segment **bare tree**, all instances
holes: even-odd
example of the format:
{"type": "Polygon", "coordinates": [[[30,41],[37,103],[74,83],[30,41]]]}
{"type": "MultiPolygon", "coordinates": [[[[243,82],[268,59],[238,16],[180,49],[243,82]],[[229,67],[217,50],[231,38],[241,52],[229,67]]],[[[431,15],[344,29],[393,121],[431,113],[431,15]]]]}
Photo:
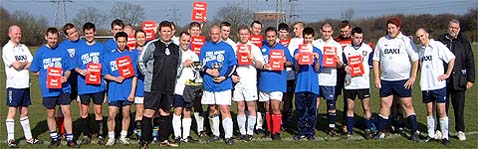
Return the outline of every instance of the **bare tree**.
{"type": "Polygon", "coordinates": [[[238,5],[233,4],[231,5],[226,6],[219,8],[219,9],[216,15],[218,17],[215,19],[222,21],[226,21],[230,23],[231,23],[231,37],[233,37],[234,38],[237,32],[237,28],[241,25],[248,25],[251,21],[252,23],[253,16],[253,12],[247,9],[243,8],[238,5]]]}
{"type": "Polygon", "coordinates": [[[341,14],[341,18],[345,20],[349,20],[350,21],[353,17],[354,13],[354,9],[348,8],[350,9],[347,9],[343,12],[341,14]]]}
{"type": "Polygon", "coordinates": [[[123,20],[126,24],[131,24],[134,26],[138,26],[144,18],[145,12],[144,14],[144,9],[143,7],[139,5],[133,4],[126,2],[119,2],[114,5],[113,6],[111,10],[112,17],[115,19],[119,19],[123,20]]]}
{"type": "Polygon", "coordinates": [[[98,28],[103,27],[103,24],[105,24],[105,20],[106,16],[102,14],[99,13],[99,9],[98,9],[94,7],[86,7],[88,8],[80,9],[79,11],[76,15],[76,16],[72,21],[74,24],[81,27],[84,24],[88,22],[94,23],[97,27],[98,28]]]}

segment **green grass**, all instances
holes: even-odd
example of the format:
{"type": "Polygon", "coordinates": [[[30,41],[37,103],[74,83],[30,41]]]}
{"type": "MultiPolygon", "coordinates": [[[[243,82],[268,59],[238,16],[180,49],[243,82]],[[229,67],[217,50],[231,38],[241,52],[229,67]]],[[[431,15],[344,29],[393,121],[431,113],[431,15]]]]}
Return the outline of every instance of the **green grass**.
{"type": "MultiPolygon", "coordinates": [[[[317,141],[293,141],[292,136],[294,135],[287,132],[282,132],[283,141],[271,141],[268,139],[258,139],[251,143],[247,143],[236,141],[234,147],[249,148],[294,148],[298,147],[305,148],[317,148],[321,147],[348,148],[352,147],[357,148],[366,148],[370,147],[379,148],[410,148],[414,147],[423,148],[442,148],[443,146],[437,143],[417,143],[410,141],[403,137],[396,135],[392,135],[388,139],[372,140],[362,140],[358,141],[344,140],[337,138],[329,138],[323,130],[326,126],[327,121],[325,113],[325,107],[323,103],[320,108],[319,123],[317,134],[318,138],[317,141]]],[[[462,148],[478,148],[478,119],[477,84],[475,83],[474,87],[466,92],[465,117],[466,130],[468,139],[467,141],[458,141],[453,135],[451,141],[453,147],[462,148]]],[[[33,135],[45,141],[49,141],[49,134],[46,122],[46,111],[42,104],[42,100],[38,84],[38,79],[31,75],[31,80],[32,84],[31,89],[32,104],[30,107],[30,121],[33,135]]],[[[414,86],[413,93],[413,102],[419,123],[420,131],[426,132],[426,112],[424,104],[421,101],[421,93],[419,87],[419,79],[417,79],[414,86]]],[[[0,92],[1,103],[3,104],[0,109],[0,119],[2,123],[0,123],[0,148],[6,148],[6,132],[4,120],[7,112],[6,106],[4,106],[6,94],[5,89],[1,89],[0,92]]],[[[17,117],[15,127],[15,133],[16,139],[22,142],[20,147],[40,148],[45,148],[50,144],[36,145],[26,145],[24,142],[23,133],[17,117]]],[[[227,146],[222,142],[218,143],[206,144],[204,139],[201,139],[201,143],[195,144],[182,144],[181,147],[194,148],[223,148],[227,146]]],[[[371,103],[372,111],[375,115],[379,109],[379,105],[378,90],[372,87],[372,98],[371,103]]],[[[78,107],[74,102],[72,109],[75,133],[79,131],[79,125],[78,120],[79,116],[78,107]]],[[[344,113],[340,110],[343,105],[341,98],[343,97],[338,97],[337,108],[338,106],[338,127],[342,123],[341,116],[344,113]]],[[[5,75],[3,62],[0,63],[0,87],[5,87],[5,75]]],[[[450,107],[450,133],[455,134],[454,128],[455,126],[454,122],[453,109],[450,107]]],[[[475,64],[477,64],[477,46],[476,42],[473,46],[475,57],[475,64]]],[[[136,144],[128,146],[116,145],[114,147],[125,148],[137,148],[136,144]]],[[[356,112],[357,116],[362,116],[360,105],[357,105],[356,112]]],[[[104,146],[94,145],[87,145],[82,148],[99,148],[104,146]]],[[[360,138],[358,134],[362,134],[364,132],[356,128],[355,137],[360,138]]],[[[39,47],[31,47],[32,54],[39,47]]],[[[235,104],[231,108],[234,114],[236,110],[235,104]]],[[[104,110],[107,111],[106,104],[104,104],[104,110]]],[[[156,145],[150,145],[150,147],[159,147],[156,145]]],[[[197,135],[192,134],[193,137],[197,138],[197,135]]],[[[107,112],[103,112],[105,117],[107,112]]]]}

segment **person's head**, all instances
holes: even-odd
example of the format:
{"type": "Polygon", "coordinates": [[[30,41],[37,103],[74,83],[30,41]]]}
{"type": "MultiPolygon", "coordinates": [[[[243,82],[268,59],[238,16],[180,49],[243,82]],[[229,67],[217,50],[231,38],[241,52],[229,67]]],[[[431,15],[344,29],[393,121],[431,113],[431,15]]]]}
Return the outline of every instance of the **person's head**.
{"type": "Polygon", "coordinates": [[[428,46],[429,42],[429,34],[425,28],[421,27],[416,31],[415,35],[417,39],[420,43],[420,44],[424,46],[428,46]]]}
{"type": "Polygon", "coordinates": [[[179,42],[181,50],[186,51],[188,50],[190,44],[191,34],[190,34],[187,32],[181,32],[179,36],[179,42]]]}
{"type": "Polygon", "coordinates": [[[344,20],[339,23],[340,33],[340,37],[347,38],[351,36],[351,34],[350,33],[352,28],[349,21],[345,20],[344,20]]]}
{"type": "Polygon", "coordinates": [[[247,43],[249,41],[250,35],[250,31],[248,27],[244,25],[242,27],[241,25],[238,29],[238,34],[239,42],[243,44],[247,43]]]}
{"type": "Polygon", "coordinates": [[[137,31],[136,29],[135,36],[136,46],[141,47],[143,47],[145,45],[146,41],[146,34],[144,30],[140,29],[138,29],[137,31]]]}
{"type": "Polygon", "coordinates": [[[460,22],[458,20],[454,19],[450,21],[449,20],[448,31],[449,35],[453,38],[456,38],[458,35],[460,31],[460,22]]]}
{"type": "Polygon", "coordinates": [[[171,25],[169,21],[162,21],[159,25],[159,29],[158,29],[159,31],[160,39],[166,42],[169,42],[171,40],[172,34],[171,25]]]}
{"type": "Polygon", "coordinates": [[[201,28],[201,24],[197,22],[192,22],[189,24],[188,31],[191,35],[192,36],[200,36],[201,32],[202,32],[201,28]]]}
{"type": "Polygon", "coordinates": [[[124,25],[123,21],[119,19],[116,19],[112,21],[111,26],[111,30],[114,36],[115,35],[117,34],[115,33],[121,32],[123,31],[124,25]]]}
{"type": "Polygon", "coordinates": [[[95,25],[93,23],[89,22],[85,23],[82,27],[83,31],[85,35],[85,39],[87,43],[93,43],[95,41],[96,29],[95,25]]]}
{"type": "Polygon", "coordinates": [[[57,29],[53,27],[51,27],[47,29],[45,36],[45,40],[47,41],[47,45],[51,48],[56,48],[58,45],[58,37],[59,33],[57,29]]]}
{"type": "Polygon", "coordinates": [[[278,25],[279,39],[285,39],[289,38],[289,26],[285,23],[281,23],[278,25]]]}
{"type": "Polygon", "coordinates": [[[321,28],[320,32],[321,30],[322,38],[325,41],[330,40],[333,33],[333,29],[331,24],[329,23],[325,23],[323,24],[322,24],[321,28]]]}
{"type": "Polygon", "coordinates": [[[253,35],[260,35],[260,34],[262,30],[262,23],[259,21],[253,21],[250,26],[250,30],[251,30],[253,35]]]}
{"type": "Polygon", "coordinates": [[[14,43],[15,45],[19,43],[20,43],[21,39],[22,39],[22,35],[20,27],[16,25],[13,25],[9,27],[9,29],[8,36],[10,37],[10,41],[14,43]]]}
{"type": "Polygon", "coordinates": [[[63,32],[67,37],[68,39],[72,41],[76,41],[79,40],[79,35],[78,31],[75,26],[71,23],[66,23],[63,27],[63,32]]]}
{"type": "Polygon", "coordinates": [[[265,31],[265,36],[267,37],[265,37],[268,44],[268,45],[272,46],[276,44],[277,36],[277,32],[276,28],[272,27],[268,27],[265,31]]]}
{"type": "Polygon", "coordinates": [[[359,27],[354,27],[351,31],[351,36],[353,45],[359,45],[363,42],[364,34],[361,28],[359,27]]]}
{"type": "Polygon", "coordinates": [[[220,27],[216,25],[214,25],[210,28],[209,32],[209,36],[212,42],[215,43],[219,42],[220,40],[220,27]]]}
{"type": "Polygon", "coordinates": [[[305,25],[303,22],[298,22],[294,23],[293,27],[293,31],[296,37],[300,38],[302,37],[302,33],[305,25]]]}
{"type": "Polygon", "coordinates": [[[231,24],[228,22],[221,22],[220,25],[220,35],[222,39],[223,40],[227,40],[229,38],[231,30],[231,24]]]}
{"type": "Polygon", "coordinates": [[[314,29],[310,27],[305,27],[303,30],[302,34],[303,36],[304,42],[308,44],[312,44],[313,40],[314,42],[315,33],[314,29]]]}
{"type": "Polygon", "coordinates": [[[123,31],[124,32],[128,34],[128,36],[133,36],[135,32],[135,31],[134,27],[130,24],[128,24],[124,26],[123,31]]]}
{"type": "Polygon", "coordinates": [[[400,30],[401,22],[399,18],[392,18],[388,19],[386,24],[387,30],[388,35],[392,38],[393,38],[397,37],[400,33],[400,30]]]}
{"type": "Polygon", "coordinates": [[[115,42],[116,40],[117,46],[119,51],[122,52],[127,49],[126,44],[127,46],[127,40],[128,36],[127,33],[123,32],[120,32],[116,33],[114,37],[115,37],[115,42]]]}
{"type": "Polygon", "coordinates": [[[172,37],[174,37],[176,30],[176,26],[174,22],[170,21],[172,33],[172,37]]]}

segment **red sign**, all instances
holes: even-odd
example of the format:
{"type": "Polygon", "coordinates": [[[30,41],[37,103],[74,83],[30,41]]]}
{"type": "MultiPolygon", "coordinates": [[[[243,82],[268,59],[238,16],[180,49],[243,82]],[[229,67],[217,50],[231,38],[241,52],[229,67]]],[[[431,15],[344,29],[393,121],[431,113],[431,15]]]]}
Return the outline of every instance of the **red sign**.
{"type": "Polygon", "coordinates": [[[360,76],[364,74],[364,70],[362,62],[362,58],[361,55],[353,55],[348,57],[349,66],[351,70],[350,71],[350,75],[353,77],[360,76]]]}
{"type": "Polygon", "coordinates": [[[290,38],[288,39],[283,39],[279,40],[279,43],[284,46],[288,47],[288,46],[290,42],[290,38]]]}
{"type": "Polygon", "coordinates": [[[192,36],[191,41],[191,47],[193,51],[194,52],[199,55],[200,53],[201,47],[204,45],[206,41],[206,37],[204,36],[192,36]]]}
{"type": "Polygon", "coordinates": [[[242,44],[238,44],[237,47],[237,53],[238,65],[248,65],[252,64],[252,62],[249,58],[249,54],[251,53],[251,45],[242,44]]]}
{"type": "Polygon", "coordinates": [[[127,46],[129,50],[134,50],[136,46],[135,36],[128,36],[127,46]]]}
{"type": "Polygon", "coordinates": [[[142,23],[142,28],[143,30],[146,34],[146,41],[149,41],[155,39],[156,22],[154,21],[146,21],[142,23]]]}
{"type": "Polygon", "coordinates": [[[117,59],[116,60],[117,65],[120,76],[122,76],[124,78],[128,78],[134,76],[134,73],[133,64],[129,56],[124,56],[117,59]]]}
{"type": "Polygon", "coordinates": [[[87,71],[90,73],[85,77],[86,81],[86,84],[96,85],[100,85],[101,83],[101,74],[102,66],[101,64],[89,63],[87,65],[87,71]]]}
{"type": "Polygon", "coordinates": [[[280,71],[284,70],[284,62],[285,64],[284,57],[284,51],[282,50],[270,50],[269,64],[271,69],[272,70],[276,71],[280,71]]]}
{"type": "Polygon", "coordinates": [[[250,38],[250,42],[255,45],[259,47],[260,49],[262,46],[263,36],[261,35],[251,35],[250,38]]]}
{"type": "Polygon", "coordinates": [[[195,1],[194,3],[193,1],[192,16],[192,21],[195,21],[202,22],[206,21],[207,7],[207,2],[201,2],[195,1]]]}
{"type": "Polygon", "coordinates": [[[61,89],[62,87],[62,68],[48,67],[47,74],[47,88],[52,89],[61,89]]]}
{"type": "Polygon", "coordinates": [[[323,49],[323,67],[336,67],[337,63],[336,54],[337,48],[335,47],[324,46],[323,49]]]}
{"type": "Polygon", "coordinates": [[[299,50],[298,55],[298,64],[301,65],[309,65],[313,64],[314,61],[312,49],[312,45],[308,44],[300,44],[298,50],[299,50]]]}

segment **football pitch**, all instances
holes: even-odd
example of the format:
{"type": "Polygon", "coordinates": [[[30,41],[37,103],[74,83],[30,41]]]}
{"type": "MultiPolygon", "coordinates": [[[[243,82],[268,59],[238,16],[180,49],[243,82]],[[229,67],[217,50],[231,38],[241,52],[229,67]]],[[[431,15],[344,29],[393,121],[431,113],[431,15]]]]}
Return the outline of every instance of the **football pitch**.
{"type": "MultiPolygon", "coordinates": [[[[296,131],[281,131],[282,141],[273,141],[268,138],[260,138],[257,134],[252,142],[242,142],[236,139],[235,144],[230,147],[239,148],[440,148],[445,147],[438,142],[426,143],[419,143],[411,141],[400,135],[387,133],[386,139],[378,139],[366,140],[361,136],[365,133],[356,127],[352,138],[347,140],[341,139],[341,136],[335,137],[330,137],[326,134],[325,130],[327,126],[326,109],[325,104],[321,104],[320,111],[318,118],[318,129],[316,129],[316,140],[312,141],[296,141],[292,138],[296,131]]],[[[42,100],[37,78],[31,74],[31,92],[32,104],[29,109],[29,117],[33,135],[44,141],[42,145],[27,145],[23,136],[23,132],[17,116],[15,120],[15,139],[20,142],[18,147],[39,148],[47,148],[50,143],[49,131],[47,126],[46,117],[46,110],[42,105],[42,100]]],[[[456,136],[453,108],[449,109],[450,128],[452,148],[478,148],[478,116],[477,85],[476,80],[474,86],[466,92],[465,115],[465,121],[467,141],[459,141],[456,136]]],[[[3,89],[0,90],[1,105],[0,108],[0,148],[7,148],[6,140],[7,136],[5,125],[5,119],[7,112],[6,102],[5,75],[3,60],[0,64],[0,85],[3,89]]],[[[413,89],[413,103],[419,125],[419,129],[422,133],[422,138],[426,134],[426,111],[425,106],[422,102],[418,78],[415,82],[413,89]]],[[[228,146],[223,141],[209,144],[206,143],[206,138],[199,138],[200,143],[184,143],[179,147],[190,148],[224,148],[228,146]]],[[[75,138],[79,143],[82,137],[77,136],[80,132],[79,121],[79,111],[76,102],[72,102],[72,106],[73,127],[75,134],[75,138]]],[[[379,102],[378,90],[371,85],[371,90],[372,94],[371,101],[371,105],[373,116],[377,116],[380,107],[379,102]]],[[[339,96],[337,102],[337,128],[341,127],[342,123],[343,108],[342,96],[339,96]]],[[[357,120],[356,125],[360,124],[363,114],[360,103],[356,102],[357,104],[355,110],[357,120]]],[[[131,140],[132,145],[126,146],[119,144],[114,145],[114,147],[123,148],[137,148],[138,146],[135,140],[131,140]]],[[[475,67],[478,65],[477,44],[472,44],[475,58],[475,67]]],[[[81,146],[83,148],[101,148],[106,146],[92,144],[81,146]]],[[[235,124],[236,105],[234,103],[231,107],[233,115],[233,120],[235,124]]],[[[103,116],[107,118],[107,103],[103,103],[103,116]]],[[[38,47],[30,47],[33,56],[38,47]]],[[[159,144],[150,144],[149,148],[158,148],[159,144]]],[[[64,140],[60,148],[66,148],[64,140]]],[[[192,137],[198,139],[195,133],[191,133],[192,137]]],[[[237,129],[237,124],[234,125],[235,132],[237,129]]],[[[194,125],[191,130],[196,130],[194,125]]],[[[90,117],[92,112],[90,107],[90,117]]]]}

